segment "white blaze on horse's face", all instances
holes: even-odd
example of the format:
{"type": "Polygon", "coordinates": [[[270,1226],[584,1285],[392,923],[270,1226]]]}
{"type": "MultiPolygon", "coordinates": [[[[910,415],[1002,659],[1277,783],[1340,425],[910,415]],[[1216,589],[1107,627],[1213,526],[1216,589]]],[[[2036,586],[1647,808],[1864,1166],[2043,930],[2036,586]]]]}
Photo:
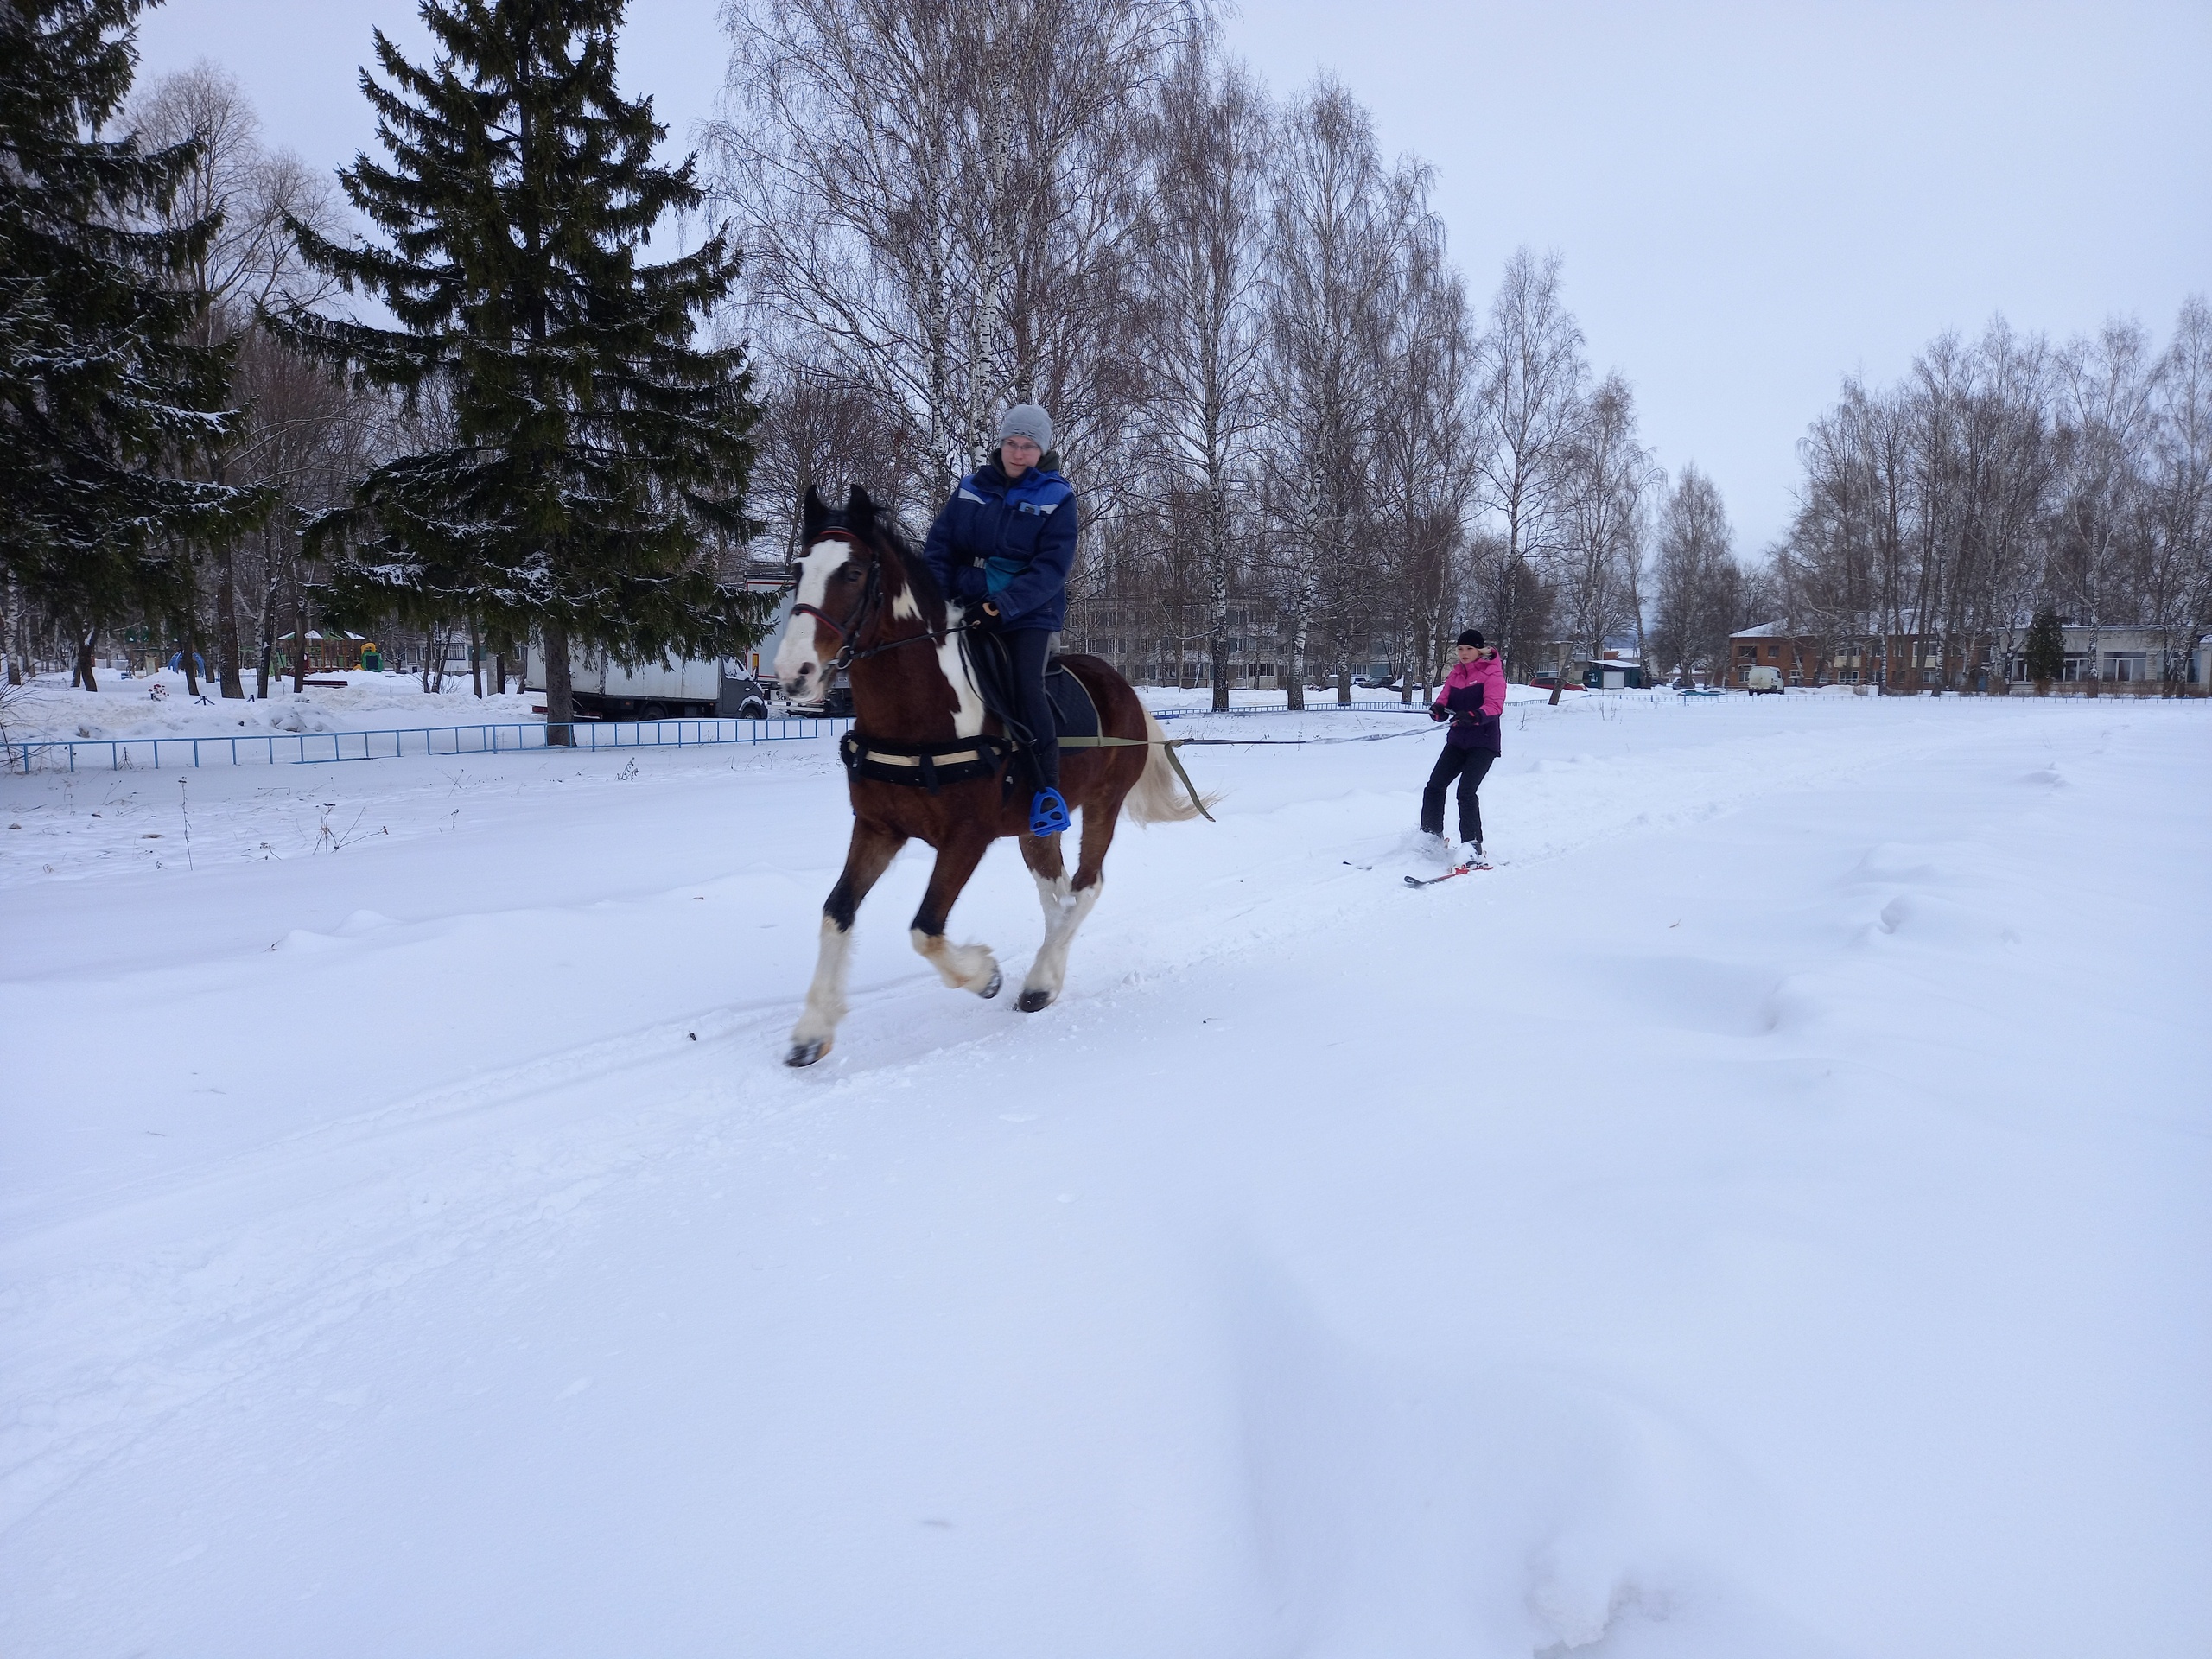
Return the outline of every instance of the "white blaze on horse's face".
{"type": "MultiPolygon", "coordinates": [[[[804,701],[818,695],[840,643],[833,630],[823,627],[815,617],[793,615],[774,659],[774,672],[786,696],[804,701]]],[[[849,544],[832,538],[814,543],[800,559],[795,604],[814,606],[832,617],[842,619],[853,599],[834,590],[849,585],[835,582],[836,576],[851,562],[849,544]]]]}

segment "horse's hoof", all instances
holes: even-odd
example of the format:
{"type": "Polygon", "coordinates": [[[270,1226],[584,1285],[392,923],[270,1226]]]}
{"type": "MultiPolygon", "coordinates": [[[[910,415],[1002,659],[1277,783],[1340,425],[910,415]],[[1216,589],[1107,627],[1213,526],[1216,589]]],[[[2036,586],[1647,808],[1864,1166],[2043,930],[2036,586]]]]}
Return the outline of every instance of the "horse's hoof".
{"type": "Polygon", "coordinates": [[[976,993],[984,1000],[994,999],[1002,988],[1002,972],[995,967],[988,982],[976,993]]]}
{"type": "Polygon", "coordinates": [[[831,1039],[826,1039],[794,1043],[785,1058],[785,1065],[792,1067],[804,1067],[817,1063],[831,1048],[831,1039]]]}
{"type": "Polygon", "coordinates": [[[1052,1000],[1052,992],[1039,988],[1026,989],[1018,1000],[1017,1007],[1020,1011],[1026,1013],[1033,1013],[1039,1011],[1049,1006],[1052,1000]]]}

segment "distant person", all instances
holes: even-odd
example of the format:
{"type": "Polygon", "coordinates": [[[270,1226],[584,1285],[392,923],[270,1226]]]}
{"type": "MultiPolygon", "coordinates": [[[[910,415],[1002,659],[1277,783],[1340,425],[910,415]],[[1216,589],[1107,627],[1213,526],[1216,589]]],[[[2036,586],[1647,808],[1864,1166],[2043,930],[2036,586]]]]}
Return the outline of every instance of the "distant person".
{"type": "Polygon", "coordinates": [[[1501,718],[1507,686],[1496,649],[1486,646],[1482,632],[1470,628],[1459,635],[1453,650],[1456,659],[1429,710],[1433,720],[1449,722],[1445,742],[1422,795],[1421,826],[1423,832],[1443,840],[1445,793],[1456,778],[1459,847],[1452,850],[1455,868],[1483,862],[1483,832],[1478,798],[1479,787],[1491,766],[1502,752],[1501,718]]]}
{"type": "Polygon", "coordinates": [[[1058,790],[1058,728],[1043,681],[1051,640],[1065,623],[1067,580],[1076,551],[1077,512],[1072,488],[1058,471],[1051,417],[1039,404],[1018,404],[1006,410],[998,425],[998,446],[984,464],[962,480],[933,522],[923,549],[926,562],[946,595],[982,610],[1007,648],[1014,677],[1014,718],[1026,728],[1033,788],[1030,833],[1044,838],[1069,828],[1068,805],[1058,790]]]}

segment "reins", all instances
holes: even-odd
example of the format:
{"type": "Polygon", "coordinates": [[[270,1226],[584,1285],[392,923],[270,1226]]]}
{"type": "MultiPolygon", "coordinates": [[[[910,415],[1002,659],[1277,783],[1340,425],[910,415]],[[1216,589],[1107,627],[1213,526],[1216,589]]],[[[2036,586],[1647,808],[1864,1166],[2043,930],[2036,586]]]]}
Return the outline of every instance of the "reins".
{"type": "MultiPolygon", "coordinates": [[[[860,602],[842,622],[812,604],[795,603],[791,614],[809,616],[836,634],[842,645],[826,671],[832,674],[900,646],[927,641],[934,645],[983,626],[982,617],[967,619],[938,631],[925,626],[922,632],[878,643],[862,651],[854,647],[873,622],[882,597],[880,551],[842,527],[823,531],[819,540],[840,540],[868,554],[867,586],[860,602]]],[[[1364,734],[1354,737],[1287,740],[1216,738],[1135,738],[1108,735],[1058,737],[1061,748],[1161,747],[1197,811],[1209,822],[1216,822],[1176,752],[1182,747],[1294,747],[1381,741],[1421,734],[1418,728],[1408,731],[1364,734]]],[[[865,762],[880,766],[914,767],[914,782],[925,782],[933,794],[938,782],[936,757],[918,751],[865,750],[854,747],[857,734],[847,734],[847,766],[865,762]]],[[[971,755],[963,752],[956,765],[963,769],[992,761],[985,749],[980,747],[971,755]]]]}

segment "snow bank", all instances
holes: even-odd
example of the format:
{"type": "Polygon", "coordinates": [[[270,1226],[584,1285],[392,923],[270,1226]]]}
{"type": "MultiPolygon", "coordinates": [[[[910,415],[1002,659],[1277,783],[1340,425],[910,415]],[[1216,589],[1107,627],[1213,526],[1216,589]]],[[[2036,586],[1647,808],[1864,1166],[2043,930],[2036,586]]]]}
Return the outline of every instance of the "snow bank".
{"type": "Polygon", "coordinates": [[[41,676],[26,684],[5,711],[11,740],[187,736],[227,736],[254,733],[406,728],[486,721],[543,721],[531,713],[537,696],[517,692],[479,698],[470,695],[465,677],[459,690],[425,693],[417,677],[353,672],[314,676],[315,679],[345,681],[293,693],[283,681],[266,699],[223,700],[202,682],[204,703],[189,696],[182,673],[162,671],[124,680],[113,671],[99,671],[98,692],[72,688],[65,673],[41,676]]]}
{"type": "MultiPolygon", "coordinates": [[[[1436,736],[1392,711],[1176,721],[1177,734],[1362,740],[1187,752],[1222,821],[1122,834],[1060,1004],[1034,1017],[943,989],[905,942],[928,863],[910,849],[861,912],[849,1020],[820,1068],[779,1066],[848,822],[830,744],[606,757],[538,754],[194,774],[187,865],[172,779],[4,779],[0,1021],[13,1036],[0,1146],[0,1649],[29,1653],[1433,1654],[1624,1659],[2202,1653],[2210,1641],[2211,1174],[2202,1023],[2212,735],[2202,705],[1590,697],[1515,707],[1484,798],[1498,870],[1412,893],[1414,798],[1436,736]]],[[[1039,927],[1030,882],[996,849],[953,918],[1017,969],[1039,927]]]]}

